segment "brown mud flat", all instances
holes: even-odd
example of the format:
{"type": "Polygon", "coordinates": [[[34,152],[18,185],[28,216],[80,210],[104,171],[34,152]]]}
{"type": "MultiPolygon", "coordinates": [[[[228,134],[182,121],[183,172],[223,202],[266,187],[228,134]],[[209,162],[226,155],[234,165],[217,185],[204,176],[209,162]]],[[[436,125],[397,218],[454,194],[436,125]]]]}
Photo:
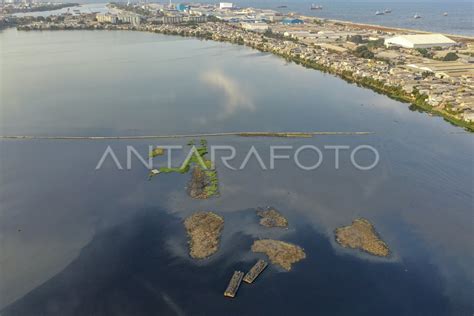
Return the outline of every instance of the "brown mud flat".
{"type": "Polygon", "coordinates": [[[217,196],[219,195],[217,174],[216,170],[212,170],[210,169],[206,170],[199,166],[195,166],[192,171],[191,179],[188,185],[188,193],[192,198],[197,199],[207,199],[213,196],[217,196]]]}
{"type": "Polygon", "coordinates": [[[346,248],[359,249],[372,255],[383,257],[389,256],[390,252],[389,248],[383,240],[381,240],[372,224],[367,219],[359,218],[353,221],[351,225],[338,228],[335,231],[335,237],[337,242],[342,246],[346,248]]]}
{"type": "Polygon", "coordinates": [[[288,227],[288,222],[286,218],[279,212],[275,209],[271,207],[266,208],[268,209],[257,209],[257,215],[261,217],[259,224],[266,227],[281,227],[285,228],[288,227]]]}
{"type": "Polygon", "coordinates": [[[189,239],[190,256],[195,259],[204,259],[216,253],[219,247],[221,233],[224,225],[224,219],[220,216],[212,212],[197,212],[185,219],[184,223],[189,239]]]}
{"type": "Polygon", "coordinates": [[[306,254],[302,248],[296,245],[289,243],[281,241],[269,239],[264,239],[260,240],[255,240],[251,248],[253,252],[265,253],[273,264],[277,265],[288,271],[291,270],[292,264],[306,258],[306,254]]]}

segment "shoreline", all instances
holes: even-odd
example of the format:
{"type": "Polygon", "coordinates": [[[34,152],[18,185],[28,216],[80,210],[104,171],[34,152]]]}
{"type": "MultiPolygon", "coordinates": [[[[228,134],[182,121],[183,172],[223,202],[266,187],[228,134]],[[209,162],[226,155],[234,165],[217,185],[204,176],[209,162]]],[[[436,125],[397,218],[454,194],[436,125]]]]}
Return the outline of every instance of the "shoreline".
{"type": "Polygon", "coordinates": [[[66,8],[70,8],[80,6],[80,4],[78,3],[54,3],[50,4],[44,3],[46,4],[39,5],[35,7],[25,8],[13,8],[4,12],[7,14],[12,14],[12,15],[16,14],[31,13],[40,12],[57,11],[66,8]]]}
{"type": "MultiPolygon", "coordinates": [[[[271,49],[267,49],[262,45],[255,45],[244,40],[236,40],[220,34],[210,32],[206,33],[192,33],[185,25],[178,31],[171,31],[166,29],[148,28],[146,24],[141,27],[129,26],[125,28],[108,25],[108,28],[73,28],[57,27],[50,29],[44,29],[47,31],[95,30],[124,31],[135,31],[156,33],[160,34],[187,37],[191,37],[199,39],[210,40],[246,46],[260,51],[269,53],[308,68],[331,74],[351,84],[356,84],[361,87],[367,88],[377,93],[383,94],[390,98],[403,103],[407,103],[416,110],[427,113],[431,115],[441,117],[449,123],[471,133],[474,133],[474,123],[459,119],[445,110],[433,107],[426,102],[426,96],[422,95],[416,95],[403,91],[402,87],[398,86],[397,87],[388,85],[381,81],[367,77],[358,78],[351,72],[338,70],[314,61],[305,59],[299,56],[279,52],[271,49]]],[[[23,31],[43,31],[43,29],[22,29],[20,25],[16,30],[23,31]]],[[[214,22],[218,24],[224,22],[214,22]]]]}
{"type": "Polygon", "coordinates": [[[431,31],[427,31],[416,29],[404,28],[364,23],[348,21],[349,20],[326,19],[317,17],[305,16],[301,16],[305,20],[315,20],[313,19],[323,20],[332,23],[338,23],[349,26],[363,29],[378,30],[388,32],[401,32],[423,34],[441,34],[447,36],[456,40],[460,42],[470,43],[474,43],[474,35],[453,34],[449,33],[435,32],[431,31]]]}

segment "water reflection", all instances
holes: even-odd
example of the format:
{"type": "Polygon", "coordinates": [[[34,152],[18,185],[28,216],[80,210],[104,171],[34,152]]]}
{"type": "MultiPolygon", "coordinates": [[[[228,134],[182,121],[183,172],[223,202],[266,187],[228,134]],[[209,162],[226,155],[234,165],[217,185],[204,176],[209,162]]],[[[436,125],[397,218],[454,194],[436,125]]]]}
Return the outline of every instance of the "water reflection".
{"type": "Polygon", "coordinates": [[[255,106],[250,98],[249,99],[248,93],[239,83],[227,75],[218,70],[206,71],[201,76],[201,80],[209,86],[210,88],[220,90],[225,96],[224,100],[218,103],[222,104],[223,109],[217,111],[217,119],[225,119],[232,115],[236,112],[242,110],[247,110],[251,112],[255,111],[255,106]]]}
{"type": "MultiPolygon", "coordinates": [[[[371,263],[358,260],[351,256],[335,254],[331,245],[308,226],[301,226],[299,235],[291,234],[286,238],[305,247],[308,258],[295,265],[289,274],[270,266],[255,284],[242,286],[236,299],[230,300],[223,297],[222,292],[233,269],[247,270],[253,263],[241,260],[250,248],[252,239],[244,233],[236,233],[230,236],[232,242],[222,245],[224,255],[200,264],[177,258],[164,246],[166,239],[184,233],[181,221],[157,208],[140,211],[127,222],[98,234],[81,252],[80,256],[60,273],[3,311],[4,315],[143,315],[158,313],[162,315],[179,315],[215,313],[230,315],[248,314],[250,305],[253,313],[310,314],[319,313],[342,314],[360,314],[369,313],[391,315],[415,313],[428,314],[448,312],[447,299],[439,293],[442,285],[434,267],[408,262],[411,268],[409,272],[403,266],[391,263],[371,263]],[[374,298],[391,297],[388,301],[374,298]],[[414,293],[424,293],[415,297],[414,293]]],[[[241,215],[226,219],[228,226],[236,225],[233,220],[246,215],[244,210],[241,215]]]]}
{"type": "Polygon", "coordinates": [[[208,312],[210,308],[223,314],[248,312],[249,305],[256,314],[268,308],[281,313],[318,311],[324,314],[364,314],[369,310],[379,314],[431,314],[472,311],[473,271],[474,261],[472,249],[473,139],[471,135],[449,134],[460,130],[438,119],[410,111],[407,106],[328,75],[297,66],[270,55],[255,54],[249,49],[233,45],[133,32],[19,32],[11,29],[0,34],[4,47],[0,61],[6,80],[2,80],[0,131],[4,134],[73,135],[165,134],[222,131],[303,131],[320,130],[335,131],[368,130],[376,133],[366,137],[316,137],[309,139],[261,139],[233,137],[209,140],[210,144],[236,146],[238,167],[250,147],[254,145],[268,162],[269,145],[348,145],[352,148],[365,143],[379,149],[381,163],[369,173],[351,168],[347,153],[343,154],[339,171],[334,169],[334,153],[326,152],[322,166],[311,173],[277,161],[277,170],[263,172],[253,159],[244,171],[235,172],[218,166],[221,198],[204,201],[190,200],[185,191],[188,175],[162,175],[146,182],[147,170],[137,162],[131,171],[118,171],[110,160],[99,171],[94,168],[109,144],[122,160],[131,144],[146,155],[149,145],[186,145],[187,140],[155,142],[83,141],[1,141],[1,245],[0,307],[8,306],[1,315],[58,314],[120,314],[118,308],[129,314],[208,312]],[[237,300],[224,300],[222,293],[232,268],[246,269],[256,257],[249,250],[252,240],[265,237],[281,238],[303,246],[309,257],[288,274],[271,268],[255,286],[239,293],[237,300]],[[208,261],[196,263],[188,258],[182,219],[196,210],[213,210],[226,218],[221,251],[208,261]],[[374,260],[357,252],[345,250],[334,244],[332,230],[361,216],[371,220],[394,254],[392,258],[374,260]],[[276,206],[290,221],[289,231],[262,231],[254,212],[256,206],[276,206]],[[204,48],[211,56],[189,53],[204,48]],[[261,302],[275,302],[271,308],[261,302]]]}

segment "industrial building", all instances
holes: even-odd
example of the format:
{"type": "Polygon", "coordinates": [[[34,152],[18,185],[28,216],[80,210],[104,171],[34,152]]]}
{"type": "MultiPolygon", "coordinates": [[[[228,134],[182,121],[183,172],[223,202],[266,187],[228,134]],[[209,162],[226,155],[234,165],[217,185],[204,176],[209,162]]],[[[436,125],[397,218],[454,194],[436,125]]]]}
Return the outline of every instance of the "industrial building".
{"type": "Polygon", "coordinates": [[[233,3],[225,2],[220,2],[219,5],[219,9],[229,9],[233,8],[233,3]]]}
{"type": "Polygon", "coordinates": [[[444,47],[448,47],[452,46],[456,44],[456,42],[445,36],[441,34],[417,34],[415,35],[402,35],[386,39],[385,39],[384,43],[386,47],[392,47],[394,46],[406,48],[421,48],[444,47]]]}
{"type": "Polygon", "coordinates": [[[282,21],[283,24],[303,24],[304,22],[303,20],[294,18],[284,18],[282,21]]]}
{"type": "Polygon", "coordinates": [[[128,23],[134,25],[139,25],[141,22],[142,18],[140,15],[129,13],[121,13],[117,15],[108,13],[103,13],[105,14],[96,14],[96,18],[98,22],[105,23],[117,24],[118,23],[128,23]]]}
{"type": "Polygon", "coordinates": [[[242,22],[241,25],[242,28],[246,30],[256,32],[263,33],[269,29],[268,24],[260,22],[256,22],[252,23],[248,22],[242,22]]]}
{"type": "Polygon", "coordinates": [[[142,17],[136,14],[130,13],[120,13],[122,14],[118,14],[118,20],[122,22],[123,23],[129,23],[133,25],[140,25],[142,18],[142,17]]]}
{"type": "Polygon", "coordinates": [[[176,6],[176,10],[182,12],[183,12],[189,9],[189,6],[185,4],[177,4],[176,6]]]}
{"type": "Polygon", "coordinates": [[[97,21],[103,23],[109,23],[116,24],[118,20],[118,19],[116,15],[108,14],[110,13],[107,13],[103,14],[97,14],[96,17],[97,21]]]}
{"type": "Polygon", "coordinates": [[[464,63],[455,61],[451,62],[437,61],[429,61],[422,63],[415,63],[406,65],[408,68],[415,69],[421,71],[425,71],[433,73],[436,77],[441,78],[467,77],[474,78],[474,65],[468,63],[464,63]]]}

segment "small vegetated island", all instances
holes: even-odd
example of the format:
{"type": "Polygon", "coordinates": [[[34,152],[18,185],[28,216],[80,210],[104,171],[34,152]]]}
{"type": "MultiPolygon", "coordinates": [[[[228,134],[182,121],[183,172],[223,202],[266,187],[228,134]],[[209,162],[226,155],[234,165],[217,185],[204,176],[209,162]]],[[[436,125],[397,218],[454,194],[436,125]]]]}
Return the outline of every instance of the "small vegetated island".
{"type": "Polygon", "coordinates": [[[353,221],[351,225],[338,228],[335,231],[335,237],[337,242],[342,246],[346,248],[359,249],[363,251],[376,256],[385,257],[389,256],[390,250],[384,241],[380,239],[372,224],[367,219],[359,218],[353,221]]]}
{"type": "Polygon", "coordinates": [[[154,158],[155,157],[164,155],[165,151],[165,149],[160,147],[158,147],[154,148],[149,154],[150,158],[154,158]]]}
{"type": "Polygon", "coordinates": [[[197,212],[185,219],[184,223],[189,239],[189,246],[190,256],[195,259],[204,259],[216,253],[219,247],[221,233],[224,225],[224,219],[220,216],[212,212],[197,212]]]}
{"type": "Polygon", "coordinates": [[[257,215],[261,217],[260,221],[260,225],[267,227],[281,227],[285,228],[288,227],[288,222],[286,218],[279,212],[275,209],[271,207],[269,207],[265,209],[258,208],[260,209],[257,209],[257,215]]]}
{"type": "Polygon", "coordinates": [[[277,240],[267,239],[260,240],[255,240],[251,248],[253,252],[261,253],[265,253],[273,264],[277,265],[288,271],[291,271],[292,264],[306,258],[306,254],[302,248],[296,245],[286,242],[277,240]]]}
{"type": "MultiPolygon", "coordinates": [[[[273,264],[277,265],[288,271],[291,270],[291,265],[307,257],[302,248],[296,245],[282,241],[270,239],[261,239],[254,242],[251,248],[253,252],[265,253],[273,264]]],[[[269,228],[288,228],[288,220],[278,211],[273,207],[268,207],[266,208],[257,208],[257,215],[261,218],[259,222],[262,226],[269,228]]]]}
{"type": "MultiPolygon", "coordinates": [[[[199,199],[206,199],[220,195],[219,194],[219,187],[217,173],[216,169],[212,167],[212,162],[207,157],[208,151],[206,139],[201,139],[200,146],[195,147],[194,141],[190,141],[187,145],[192,146],[192,153],[186,161],[179,167],[172,168],[166,167],[162,167],[158,169],[152,169],[149,175],[149,179],[162,173],[177,173],[184,174],[192,170],[187,192],[192,198],[199,199]]],[[[164,154],[164,150],[160,148],[155,148],[150,154],[151,157],[160,156],[164,154]]]]}

